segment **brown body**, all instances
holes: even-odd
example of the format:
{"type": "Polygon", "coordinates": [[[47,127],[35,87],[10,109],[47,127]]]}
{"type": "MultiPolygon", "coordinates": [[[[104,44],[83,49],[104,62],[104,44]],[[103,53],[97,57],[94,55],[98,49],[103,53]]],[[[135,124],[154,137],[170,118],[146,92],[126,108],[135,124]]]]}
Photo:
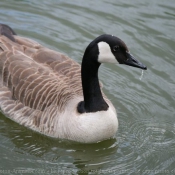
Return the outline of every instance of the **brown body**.
{"type": "Polygon", "coordinates": [[[10,39],[5,36],[1,35],[0,38],[0,105],[2,112],[13,120],[17,121],[25,125],[25,121],[31,122],[26,125],[34,125],[39,126],[41,122],[49,124],[52,119],[47,115],[54,116],[55,109],[60,112],[62,112],[66,106],[66,103],[72,98],[78,96],[82,96],[81,78],[80,69],[80,65],[71,59],[66,56],[62,54],[46,48],[40,45],[34,41],[14,35],[15,42],[11,41],[10,39]],[[26,116],[27,120],[24,119],[26,116]]]}

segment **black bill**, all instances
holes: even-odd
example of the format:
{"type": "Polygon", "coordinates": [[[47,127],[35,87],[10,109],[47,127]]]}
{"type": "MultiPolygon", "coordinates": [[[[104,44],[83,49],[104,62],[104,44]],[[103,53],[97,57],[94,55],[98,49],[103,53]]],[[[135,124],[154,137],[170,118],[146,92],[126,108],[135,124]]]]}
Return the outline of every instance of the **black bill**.
{"type": "Polygon", "coordinates": [[[142,69],[147,70],[147,67],[140,62],[133,57],[135,56],[133,56],[129,53],[127,53],[127,59],[122,63],[133,67],[136,67],[142,69]]]}

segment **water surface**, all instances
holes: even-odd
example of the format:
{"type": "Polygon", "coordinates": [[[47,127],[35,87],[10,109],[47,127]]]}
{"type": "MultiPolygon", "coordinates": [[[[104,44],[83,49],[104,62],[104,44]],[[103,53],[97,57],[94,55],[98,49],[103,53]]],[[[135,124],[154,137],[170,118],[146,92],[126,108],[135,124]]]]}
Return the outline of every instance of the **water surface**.
{"type": "Polygon", "coordinates": [[[142,79],[140,81],[141,71],[142,70],[122,65],[112,65],[108,64],[101,66],[99,76],[103,84],[106,95],[110,98],[117,110],[119,122],[119,130],[114,138],[101,142],[93,144],[81,144],[68,141],[53,139],[43,136],[13,122],[1,114],[0,119],[0,174],[107,174],[130,175],[140,174],[144,175],[163,174],[175,174],[175,75],[175,36],[174,32],[175,26],[175,4],[174,0],[164,1],[157,0],[153,1],[139,0],[126,2],[122,1],[108,0],[95,1],[91,0],[84,2],[77,0],[69,2],[61,0],[40,1],[28,0],[23,1],[19,0],[0,0],[0,23],[4,23],[9,25],[20,35],[31,38],[50,48],[64,53],[78,62],[81,63],[83,52],[87,45],[96,37],[105,33],[116,35],[126,42],[132,54],[142,62],[147,65],[148,70],[144,72],[142,79]]]}

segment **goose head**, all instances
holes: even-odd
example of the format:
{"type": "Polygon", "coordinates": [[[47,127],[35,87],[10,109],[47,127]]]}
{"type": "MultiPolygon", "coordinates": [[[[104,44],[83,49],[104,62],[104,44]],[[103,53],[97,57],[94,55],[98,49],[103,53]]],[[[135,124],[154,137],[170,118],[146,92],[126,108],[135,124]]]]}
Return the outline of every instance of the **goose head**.
{"type": "MultiPolygon", "coordinates": [[[[96,52],[95,60],[99,63],[107,63],[124,64],[130,66],[135,67],[146,70],[148,68],[134,57],[130,52],[128,48],[124,42],[116,36],[104,34],[98,37],[93,41],[91,42],[87,48],[85,53],[89,55],[89,54],[91,55],[95,53],[96,52]]],[[[93,57],[92,55],[91,58],[93,57]]]]}

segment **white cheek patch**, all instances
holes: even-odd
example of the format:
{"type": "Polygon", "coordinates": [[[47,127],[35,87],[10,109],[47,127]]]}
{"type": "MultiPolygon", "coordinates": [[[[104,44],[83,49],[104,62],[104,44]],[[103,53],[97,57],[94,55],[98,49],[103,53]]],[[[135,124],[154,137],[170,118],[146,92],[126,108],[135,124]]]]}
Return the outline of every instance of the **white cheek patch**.
{"type": "Polygon", "coordinates": [[[118,62],[115,57],[111,51],[110,46],[105,42],[99,42],[98,44],[99,54],[98,58],[98,62],[103,63],[116,63],[114,64],[118,63],[118,62]]]}

